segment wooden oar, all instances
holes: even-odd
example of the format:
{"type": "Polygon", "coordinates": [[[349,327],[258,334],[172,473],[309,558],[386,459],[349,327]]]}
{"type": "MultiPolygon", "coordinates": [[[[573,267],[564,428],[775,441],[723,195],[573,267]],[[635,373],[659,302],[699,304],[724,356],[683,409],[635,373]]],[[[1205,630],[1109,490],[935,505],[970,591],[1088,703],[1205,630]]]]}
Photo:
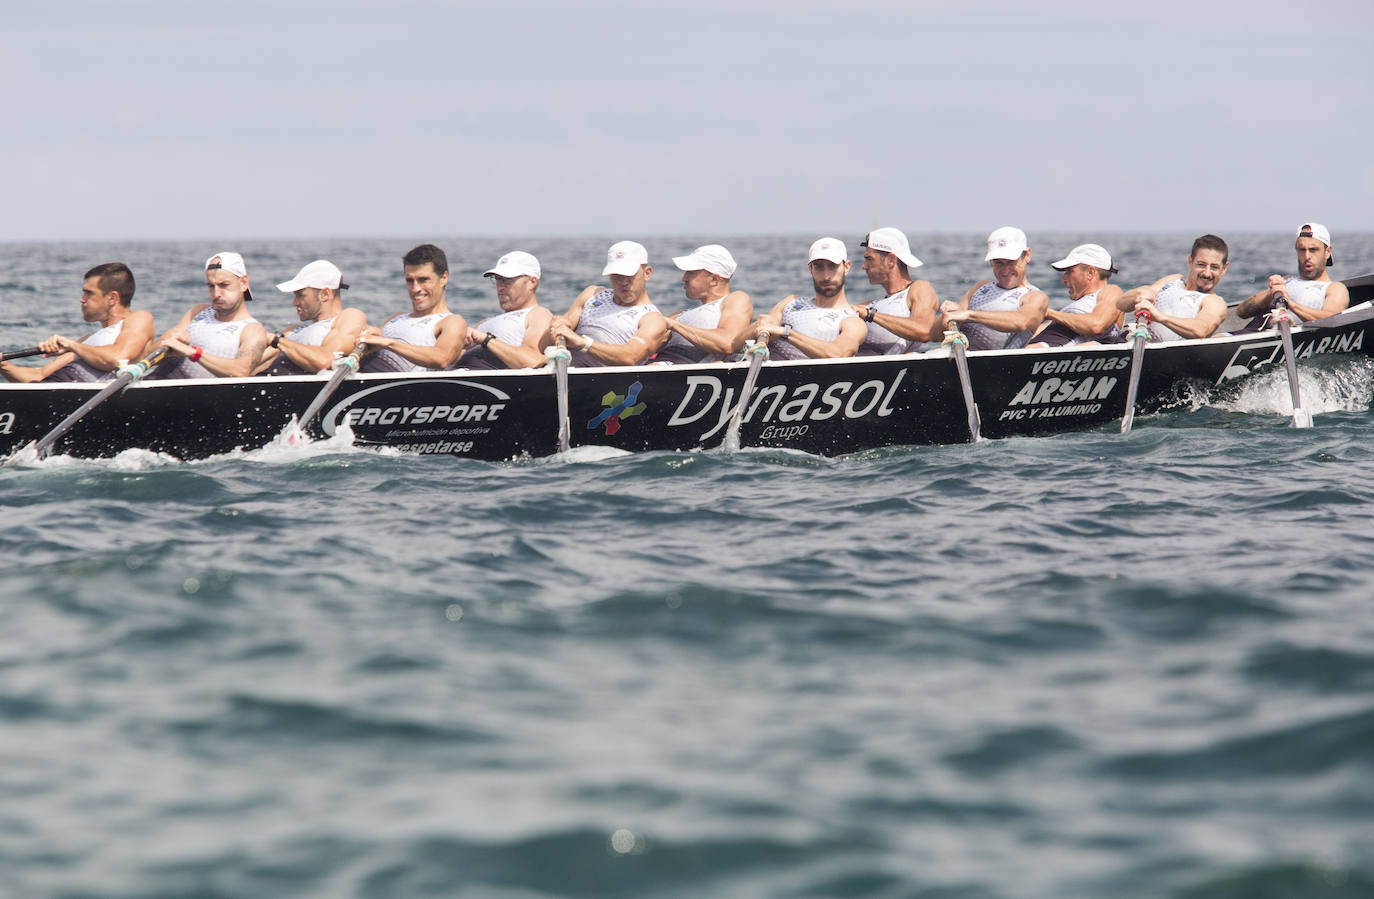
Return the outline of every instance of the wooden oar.
{"type": "Polygon", "coordinates": [[[754,388],[761,365],[769,355],[767,340],[748,341],[744,354],[749,356],[749,367],[741,390],[739,403],[733,411],[728,429],[722,445],[725,450],[733,452],[740,449],[739,433],[744,413],[754,388]]]}
{"type": "Polygon", "coordinates": [[[326,385],[321,389],[301,416],[297,423],[297,427],[302,434],[323,406],[345,379],[358,370],[360,358],[364,351],[364,344],[359,343],[352,353],[334,360],[331,367],[335,370],[326,385]]]}
{"type": "Polygon", "coordinates": [[[973,394],[966,356],[967,337],[961,333],[956,322],[949,322],[941,345],[948,347],[955,362],[967,411],[970,442],[975,444],[981,440],[981,426],[980,415],[973,394]]]}
{"type": "Polygon", "coordinates": [[[9,352],[0,353],[0,362],[7,361],[14,359],[34,356],[42,354],[43,350],[39,347],[35,346],[9,352]]]}
{"type": "Polygon", "coordinates": [[[1131,369],[1129,373],[1127,395],[1119,433],[1128,434],[1132,427],[1139,380],[1142,367],[1144,349],[1150,335],[1148,327],[1152,315],[1146,310],[1135,312],[1135,320],[1130,332],[1132,347],[1131,369]]]}
{"type": "Polygon", "coordinates": [[[566,453],[570,448],[570,429],[568,405],[568,371],[571,355],[564,338],[558,337],[556,345],[545,349],[546,363],[552,369],[555,377],[557,396],[558,438],[558,453],[566,453]]]}
{"type": "Polygon", "coordinates": [[[1287,300],[1282,295],[1275,298],[1271,320],[1277,324],[1282,343],[1293,409],[1292,424],[1294,428],[1310,428],[1313,424],[1311,413],[1302,406],[1299,381],[1291,332],[1292,322],[1287,300]]]}
{"type": "Polygon", "coordinates": [[[32,445],[33,452],[39,460],[46,458],[51,446],[87,414],[113,395],[117,394],[130,384],[141,378],[152,368],[160,363],[170,351],[167,347],[162,347],[141,361],[120,367],[118,375],[114,380],[61,422],[46,435],[32,445]]]}

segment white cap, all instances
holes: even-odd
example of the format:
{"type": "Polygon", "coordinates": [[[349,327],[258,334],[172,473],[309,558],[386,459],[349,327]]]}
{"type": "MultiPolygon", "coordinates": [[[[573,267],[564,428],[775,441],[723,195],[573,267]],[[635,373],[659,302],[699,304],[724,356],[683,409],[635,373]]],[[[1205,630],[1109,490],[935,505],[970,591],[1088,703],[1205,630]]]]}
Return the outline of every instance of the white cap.
{"type": "Polygon", "coordinates": [[[923,263],[911,253],[908,241],[903,232],[898,229],[890,227],[884,227],[873,230],[860,245],[882,252],[890,253],[895,256],[910,268],[920,267],[923,263]]]}
{"type": "Polygon", "coordinates": [[[277,285],[277,289],[283,292],[290,293],[306,288],[339,290],[348,287],[342,283],[341,270],[332,263],[325,260],[316,260],[304,266],[293,279],[277,285]]]}
{"type": "Polygon", "coordinates": [[[234,252],[220,252],[206,259],[205,268],[207,272],[213,267],[217,267],[241,277],[247,277],[246,266],[242,256],[234,252]]]}
{"type": "Polygon", "coordinates": [[[612,245],[607,252],[607,263],[601,275],[606,276],[614,274],[630,276],[638,273],[640,266],[648,264],[647,250],[639,243],[632,241],[621,241],[612,245]]]}
{"type": "Polygon", "coordinates": [[[704,245],[693,251],[689,256],[673,257],[674,264],[683,271],[694,271],[703,270],[727,279],[732,277],[737,268],[737,264],[727,249],[719,245],[704,245]]]}
{"type": "Polygon", "coordinates": [[[847,251],[843,242],[837,239],[829,237],[824,237],[815,241],[810,247],[808,261],[824,260],[839,264],[847,261],[847,251]]]}
{"type": "Polygon", "coordinates": [[[527,252],[515,250],[509,252],[502,256],[494,267],[484,272],[484,277],[498,276],[504,278],[512,278],[525,275],[535,278],[541,277],[541,268],[539,262],[535,256],[527,252]]]}
{"type": "Polygon", "coordinates": [[[987,239],[988,251],[984,261],[1018,259],[1028,248],[1027,238],[1023,231],[1014,227],[1006,226],[994,230],[987,239]]]}
{"type": "Polygon", "coordinates": [[[1110,255],[1104,248],[1096,244],[1083,244],[1072,249],[1064,259],[1051,263],[1051,267],[1060,271],[1066,270],[1078,264],[1086,264],[1098,269],[1113,272],[1117,271],[1110,255]]]}

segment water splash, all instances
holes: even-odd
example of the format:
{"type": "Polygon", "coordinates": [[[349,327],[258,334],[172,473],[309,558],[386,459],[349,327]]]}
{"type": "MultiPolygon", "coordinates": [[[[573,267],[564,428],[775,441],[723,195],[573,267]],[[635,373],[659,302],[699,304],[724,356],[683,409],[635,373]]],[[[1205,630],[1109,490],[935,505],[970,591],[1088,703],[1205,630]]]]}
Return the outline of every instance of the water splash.
{"type": "MultiPolygon", "coordinates": [[[[1363,358],[1342,363],[1330,368],[1306,366],[1299,367],[1299,387],[1304,407],[1313,414],[1337,412],[1360,412],[1368,410],[1374,397],[1374,360],[1363,358]]],[[[1243,413],[1291,415],[1293,411],[1287,375],[1284,369],[1277,367],[1243,381],[1237,391],[1220,394],[1207,403],[1218,409],[1243,413]]]]}

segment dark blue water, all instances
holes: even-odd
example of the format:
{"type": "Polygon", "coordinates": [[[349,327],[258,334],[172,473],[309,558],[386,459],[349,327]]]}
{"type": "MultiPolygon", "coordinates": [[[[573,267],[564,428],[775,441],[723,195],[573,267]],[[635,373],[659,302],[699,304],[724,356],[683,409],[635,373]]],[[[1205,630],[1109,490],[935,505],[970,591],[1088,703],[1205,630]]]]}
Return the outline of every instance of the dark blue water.
{"type": "MultiPolygon", "coordinates": [[[[365,452],[341,445],[265,450],[190,463],[145,454],[0,469],[5,525],[0,641],[0,895],[20,897],[1148,897],[1349,897],[1374,895],[1374,533],[1370,365],[1351,361],[1303,371],[1317,427],[1288,428],[1285,382],[1270,377],[1227,397],[1194,396],[1172,413],[1140,417],[1127,438],[1109,429],[1044,439],[877,451],[830,459],[777,451],[629,456],[590,448],[568,458],[502,464],[365,452]]],[[[58,331],[81,334],[74,300],[82,271],[112,257],[129,261],[160,324],[200,297],[200,264],[218,245],[149,244],[122,246],[0,246],[0,316],[9,347],[58,331]]],[[[265,322],[285,325],[291,309],[269,286],[319,254],[337,261],[372,318],[406,308],[398,261],[410,242],[244,245],[265,322]]],[[[803,287],[806,237],[734,239],[742,287],[763,300],[803,287]]],[[[598,272],[604,241],[526,243],[545,260],[547,301],[557,309],[598,272]]],[[[477,274],[518,242],[453,240],[455,306],[472,319],[496,306],[477,274]]],[[[1236,298],[1292,264],[1287,234],[1241,238],[1221,293],[1236,298]]],[[[1190,235],[1125,235],[1102,241],[1122,257],[1128,285],[1178,269],[1190,235]]],[[[981,275],[978,235],[913,241],[942,296],[981,275]]],[[[679,308],[669,256],[701,242],[695,237],[645,241],[659,266],[650,292],[679,308]]],[[[1340,242],[1343,275],[1374,269],[1374,236],[1340,242]]],[[[1048,239],[1042,262],[1078,243],[1080,235],[1048,239]]]]}

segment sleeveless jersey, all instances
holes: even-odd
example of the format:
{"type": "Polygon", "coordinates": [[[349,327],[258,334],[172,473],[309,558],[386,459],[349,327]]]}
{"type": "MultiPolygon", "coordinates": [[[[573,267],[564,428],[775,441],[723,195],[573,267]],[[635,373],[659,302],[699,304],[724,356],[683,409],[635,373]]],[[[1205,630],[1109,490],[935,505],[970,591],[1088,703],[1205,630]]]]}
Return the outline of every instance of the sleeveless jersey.
{"type": "MultiPolygon", "coordinates": [[[[614,292],[610,289],[605,289],[595,294],[585,303],[575,331],[580,335],[606,344],[625,345],[636,333],[641,320],[647,313],[659,311],[652,303],[632,306],[619,306],[613,301],[614,292]]],[[[571,363],[575,366],[601,366],[606,364],[590,354],[573,349],[571,363]]],[[[652,348],[645,347],[645,356],[652,348]]]]}
{"type": "MultiPolygon", "coordinates": [[[[70,363],[55,371],[45,379],[45,382],[66,382],[108,380],[115,376],[115,371],[102,371],[91,366],[77,357],[70,363]]],[[[102,328],[84,338],[80,342],[89,346],[110,346],[117,340],[125,320],[123,319],[115,323],[102,328]]]]}
{"type": "MultiPolygon", "coordinates": [[[[434,346],[437,342],[435,327],[439,322],[453,313],[443,312],[417,317],[410,312],[396,317],[385,323],[382,329],[382,335],[416,346],[434,346]]],[[[360,366],[360,371],[375,372],[407,372],[428,370],[424,367],[387,349],[383,348],[368,357],[360,366]]]]}
{"type": "Polygon", "coordinates": [[[1333,281],[1326,281],[1304,280],[1297,277],[1289,277],[1285,281],[1291,305],[1300,305],[1310,309],[1321,309],[1324,305],[1327,292],[1333,281]]]}
{"type": "MultiPolygon", "coordinates": [[[[781,318],[782,325],[789,325],[799,333],[822,341],[834,341],[839,334],[841,324],[845,317],[854,314],[852,309],[839,309],[817,306],[814,297],[800,298],[792,299],[784,308],[781,318]]],[[[786,340],[775,338],[769,345],[770,357],[777,359],[807,359],[811,358],[786,340]]]]}
{"type": "MultiPolygon", "coordinates": [[[[332,328],[335,318],[331,318],[303,325],[284,335],[286,339],[303,345],[320,346],[332,328]]],[[[287,358],[285,354],[279,352],[273,363],[264,374],[271,375],[290,375],[311,374],[287,358]]]]}
{"type": "MultiPolygon", "coordinates": [[[[493,339],[508,344],[517,346],[523,344],[526,336],[527,318],[532,306],[521,309],[492,316],[480,322],[475,329],[493,335],[493,339]]],[[[503,369],[507,366],[488,349],[475,345],[461,357],[454,367],[469,369],[503,369]]]]}
{"type": "MultiPolygon", "coordinates": [[[[875,323],[867,323],[867,334],[856,355],[860,356],[897,354],[907,352],[910,342],[875,323]]],[[[878,313],[904,317],[910,317],[910,310],[907,301],[910,286],[898,292],[870,302],[867,306],[878,313]]]]}
{"type": "MultiPolygon", "coordinates": [[[[665,346],[658,354],[655,361],[682,364],[721,361],[725,356],[710,352],[692,343],[677,333],[673,333],[665,346]]],[[[683,324],[707,330],[713,330],[719,326],[724,297],[681,312],[677,320],[683,324]]]]}
{"type": "MultiPolygon", "coordinates": [[[[1056,322],[1051,324],[1032,339],[1038,343],[1045,343],[1051,346],[1071,346],[1080,344],[1086,341],[1097,340],[1112,334],[1116,330],[1114,320],[1103,333],[1096,335],[1082,335],[1067,326],[1056,322]]],[[[1095,310],[1100,289],[1071,302],[1058,311],[1064,314],[1087,314],[1095,310]]]]}
{"type": "MultiPolygon", "coordinates": [[[[1001,349],[1015,349],[1026,346],[1034,329],[1012,333],[1003,332],[971,321],[960,322],[960,328],[968,340],[969,349],[978,350],[1001,349]]],[[[979,311],[1017,311],[1024,296],[1037,288],[1028,284],[1011,289],[1003,289],[993,280],[978,288],[970,299],[968,309],[979,311]]]]}
{"type": "MultiPolygon", "coordinates": [[[[1176,279],[1157,292],[1154,304],[1161,312],[1174,317],[1196,319],[1205,293],[1185,289],[1183,279],[1176,279]]],[[[1149,326],[1152,341],[1165,342],[1183,340],[1183,336],[1156,322],[1152,322],[1149,326]]]]}
{"type": "MultiPolygon", "coordinates": [[[[202,348],[204,354],[225,358],[234,358],[238,355],[242,333],[248,325],[256,323],[256,319],[250,318],[224,322],[216,318],[213,307],[208,305],[188,323],[189,344],[202,348]]],[[[216,376],[199,363],[184,357],[169,365],[159,367],[159,377],[174,378],[208,378],[216,376]]]]}

